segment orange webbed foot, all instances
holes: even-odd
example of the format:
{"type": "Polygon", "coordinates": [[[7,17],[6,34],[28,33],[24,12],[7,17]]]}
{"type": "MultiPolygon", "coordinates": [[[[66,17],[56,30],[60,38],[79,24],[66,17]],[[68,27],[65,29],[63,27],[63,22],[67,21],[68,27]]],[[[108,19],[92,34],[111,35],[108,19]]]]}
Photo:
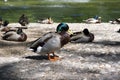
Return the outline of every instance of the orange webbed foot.
{"type": "Polygon", "coordinates": [[[59,56],[55,55],[54,52],[52,52],[52,56],[51,57],[49,52],[48,55],[48,59],[51,61],[55,61],[60,60],[59,56]]]}
{"type": "Polygon", "coordinates": [[[57,56],[53,56],[48,59],[51,61],[56,61],[61,59],[57,56]]]}

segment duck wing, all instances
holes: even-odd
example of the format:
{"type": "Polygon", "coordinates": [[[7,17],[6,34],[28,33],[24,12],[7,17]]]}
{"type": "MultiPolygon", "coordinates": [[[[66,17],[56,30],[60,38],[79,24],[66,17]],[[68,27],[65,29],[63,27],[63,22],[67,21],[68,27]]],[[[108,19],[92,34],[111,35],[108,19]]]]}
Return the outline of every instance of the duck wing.
{"type": "Polygon", "coordinates": [[[7,32],[3,34],[2,38],[5,39],[6,39],[11,36],[15,34],[15,32],[7,32]]]}
{"type": "Polygon", "coordinates": [[[70,41],[74,41],[78,39],[82,38],[83,34],[82,32],[77,32],[73,33],[73,34],[70,39],[70,41]]]}
{"type": "Polygon", "coordinates": [[[70,41],[74,43],[87,42],[92,42],[94,39],[94,34],[92,33],[88,34],[90,35],[85,35],[82,33],[80,34],[78,34],[71,37],[70,41]]]}
{"type": "Polygon", "coordinates": [[[86,36],[82,31],[81,33],[77,33],[77,34],[72,36],[70,40],[70,42],[75,43],[85,42],[89,42],[90,38],[90,36],[86,36]]]}
{"type": "Polygon", "coordinates": [[[51,39],[54,33],[50,32],[43,35],[43,36],[32,42],[34,43],[29,47],[36,50],[38,46],[42,46],[40,47],[44,46],[45,43],[50,39],[51,39]]]}

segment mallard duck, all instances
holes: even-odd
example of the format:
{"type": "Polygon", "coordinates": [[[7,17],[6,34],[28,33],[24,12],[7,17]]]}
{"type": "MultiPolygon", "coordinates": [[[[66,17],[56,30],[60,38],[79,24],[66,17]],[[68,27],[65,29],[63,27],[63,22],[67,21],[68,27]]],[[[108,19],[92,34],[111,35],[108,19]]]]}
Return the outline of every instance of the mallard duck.
{"type": "Polygon", "coordinates": [[[57,32],[50,32],[45,34],[41,37],[34,41],[34,43],[30,46],[30,50],[32,50],[32,51],[37,53],[40,54],[48,54],[48,59],[51,61],[55,61],[59,59],[59,57],[53,53],[55,52],[55,51],[60,49],[61,48],[70,41],[70,36],[67,32],[69,28],[69,26],[65,23],[61,23],[57,26],[61,29],[57,30],[57,32]],[[50,56],[51,52],[53,56],[50,56]]]}
{"type": "Polygon", "coordinates": [[[2,25],[2,26],[0,30],[3,31],[9,31],[10,29],[10,27],[8,27],[9,21],[7,20],[5,20],[2,25]]]}
{"type": "Polygon", "coordinates": [[[24,15],[26,14],[22,14],[22,16],[20,17],[18,22],[22,25],[20,26],[25,26],[29,24],[29,21],[27,16],[24,15]]]}
{"type": "Polygon", "coordinates": [[[91,18],[84,20],[83,21],[90,24],[95,23],[101,23],[101,17],[97,17],[99,18],[91,18]]]}
{"type": "Polygon", "coordinates": [[[41,20],[38,20],[39,23],[46,24],[52,24],[53,22],[53,21],[50,16],[49,18],[41,20]]]}
{"type": "Polygon", "coordinates": [[[87,42],[92,42],[94,39],[94,34],[89,32],[90,31],[86,28],[81,32],[77,32],[73,33],[73,34],[70,39],[70,42],[74,43],[87,42]]]}
{"type": "Polygon", "coordinates": [[[109,23],[114,24],[120,24],[120,18],[116,19],[112,21],[109,21],[109,23]]]}
{"type": "Polygon", "coordinates": [[[22,28],[18,28],[18,30],[16,31],[11,31],[11,30],[4,33],[2,37],[3,40],[13,41],[17,41],[22,42],[27,40],[27,35],[23,32],[22,28]]]}

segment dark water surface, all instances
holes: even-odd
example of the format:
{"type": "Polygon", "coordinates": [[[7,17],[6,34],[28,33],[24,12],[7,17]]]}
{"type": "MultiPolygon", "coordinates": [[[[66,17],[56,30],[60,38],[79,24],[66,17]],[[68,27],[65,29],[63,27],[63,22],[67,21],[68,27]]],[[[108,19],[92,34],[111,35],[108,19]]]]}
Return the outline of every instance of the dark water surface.
{"type": "MultiPolygon", "coordinates": [[[[25,13],[28,17],[31,22],[36,22],[38,19],[50,17],[56,22],[82,22],[82,20],[87,18],[97,16],[95,15],[100,16],[102,17],[102,21],[105,22],[109,22],[107,21],[112,20],[116,18],[120,17],[120,1],[115,1],[115,0],[111,2],[112,1],[105,1],[107,2],[102,1],[94,2],[86,2],[88,3],[79,2],[75,1],[77,2],[71,2],[56,3],[48,4],[48,3],[44,5],[45,4],[40,5],[42,4],[30,5],[26,5],[27,3],[27,1],[25,5],[25,3],[21,6],[8,5],[6,6],[7,5],[0,6],[0,16],[2,16],[4,20],[5,19],[9,20],[11,22],[18,22],[18,18],[22,15],[21,14],[25,13]]],[[[49,3],[56,0],[49,0],[51,2],[49,3]]],[[[68,0],[71,1],[73,0],[68,0]]]]}

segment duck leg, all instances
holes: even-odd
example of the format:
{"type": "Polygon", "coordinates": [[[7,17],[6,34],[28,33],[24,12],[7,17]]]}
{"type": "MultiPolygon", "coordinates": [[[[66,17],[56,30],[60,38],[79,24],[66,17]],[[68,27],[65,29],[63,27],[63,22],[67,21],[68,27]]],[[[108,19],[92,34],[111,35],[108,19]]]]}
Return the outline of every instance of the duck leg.
{"type": "Polygon", "coordinates": [[[52,53],[55,60],[59,60],[60,59],[59,56],[55,55],[54,52],[52,53]]]}
{"type": "Polygon", "coordinates": [[[55,61],[59,60],[59,56],[55,55],[54,52],[52,52],[53,56],[50,56],[50,53],[48,53],[48,59],[51,61],[55,61]]]}

